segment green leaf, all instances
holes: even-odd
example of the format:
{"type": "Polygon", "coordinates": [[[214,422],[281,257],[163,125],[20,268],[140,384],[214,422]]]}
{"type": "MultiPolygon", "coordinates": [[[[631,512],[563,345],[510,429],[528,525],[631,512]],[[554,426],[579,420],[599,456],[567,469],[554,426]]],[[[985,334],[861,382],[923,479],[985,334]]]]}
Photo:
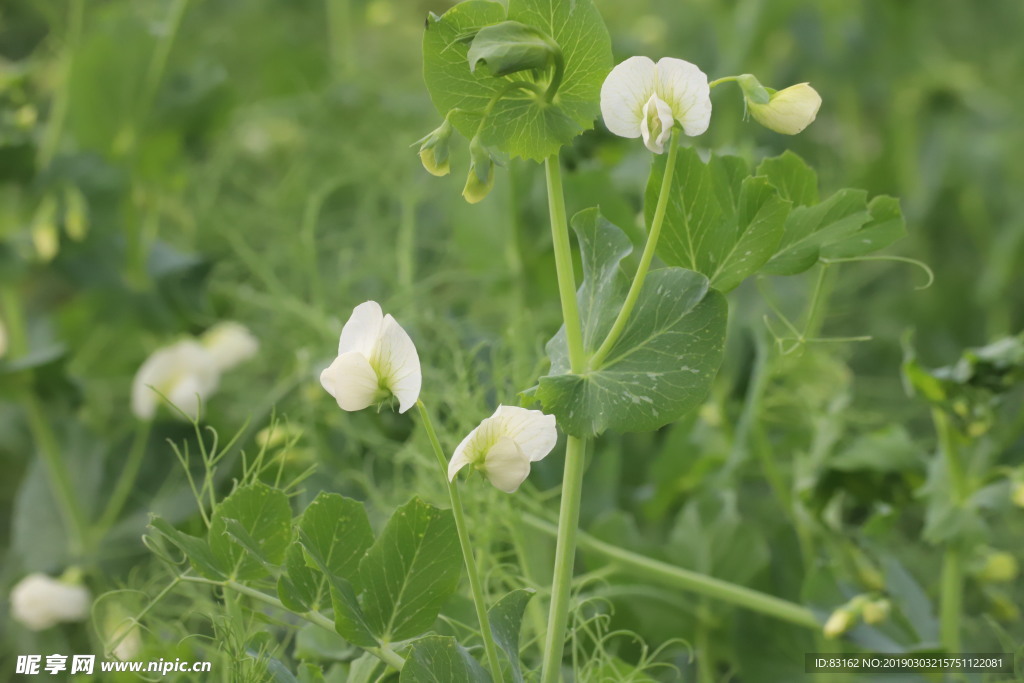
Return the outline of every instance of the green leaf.
{"type": "MultiPolygon", "coordinates": [[[[351,583],[357,583],[358,564],[367,550],[373,545],[374,537],[364,506],[361,502],[333,493],[321,492],[308,506],[298,521],[298,527],[305,546],[310,553],[315,552],[327,569],[326,574],[344,578],[351,583]]],[[[289,551],[286,562],[287,574],[279,583],[279,594],[284,602],[286,592],[289,602],[305,606],[305,610],[318,609],[330,594],[326,575],[311,568],[299,547],[294,545],[289,551]]]]}
{"type": "Polygon", "coordinates": [[[820,203],[810,206],[798,206],[791,211],[786,219],[784,233],[777,252],[762,269],[764,273],[776,275],[794,275],[811,268],[818,260],[824,247],[843,241],[861,229],[870,218],[867,208],[867,194],[864,190],[842,189],[820,203]]]}
{"type": "MultiPolygon", "coordinates": [[[[706,165],[691,147],[679,150],[657,254],[669,265],[691,269],[706,275],[717,290],[726,292],[737,286],[772,257],[782,237],[784,224],[790,205],[764,177],[750,177],[746,162],[736,157],[713,157],[706,165]]],[[[648,225],[652,223],[661,188],[666,162],[655,156],[645,195],[645,212],[648,225]]]]}
{"type": "Polygon", "coordinates": [[[779,156],[764,159],[757,168],[756,175],[766,177],[771,184],[777,189],[782,197],[792,202],[794,206],[808,206],[818,203],[819,198],[817,173],[796,154],[788,150],[779,156]]]}
{"type": "Polygon", "coordinates": [[[863,435],[827,463],[832,470],[849,471],[866,470],[880,472],[909,472],[920,468],[925,459],[919,446],[915,443],[902,425],[891,425],[863,435]]]}
{"type": "Polygon", "coordinates": [[[431,627],[444,601],[456,591],[461,575],[462,557],[454,521],[450,511],[433,507],[418,498],[414,498],[396,511],[375,543],[366,553],[359,565],[359,583],[363,589],[362,607],[371,630],[387,641],[404,640],[419,635],[431,627]]]}
{"type": "Polygon", "coordinates": [[[491,683],[491,678],[479,663],[454,638],[446,636],[428,636],[414,641],[400,676],[400,683],[491,683]]]}
{"type": "Polygon", "coordinates": [[[471,72],[475,72],[481,62],[485,63],[492,76],[505,76],[512,73],[532,69],[544,69],[552,65],[557,48],[549,38],[534,28],[515,21],[508,21],[483,28],[475,36],[468,51],[468,59],[471,72]]]}
{"type": "Polygon", "coordinates": [[[612,65],[610,38],[599,13],[590,0],[551,2],[547,0],[509,0],[507,12],[502,4],[485,0],[469,0],[456,5],[441,16],[429,16],[423,44],[425,82],[436,107],[445,117],[452,112],[451,121],[467,139],[477,135],[484,110],[491,108],[482,130],[483,142],[511,155],[540,161],[553,154],[583,131],[591,128],[598,113],[600,88],[612,65]],[[479,69],[471,71],[470,41],[483,29],[507,21],[517,22],[553,39],[561,50],[565,67],[561,84],[552,102],[546,102],[543,94],[553,74],[553,68],[533,69],[531,78],[518,73],[496,76],[479,69]],[[534,90],[509,87],[514,82],[537,84],[534,90]]]}
{"type": "Polygon", "coordinates": [[[488,620],[492,629],[495,642],[507,655],[510,663],[514,683],[522,683],[523,679],[519,654],[519,644],[522,621],[527,604],[536,592],[531,589],[517,589],[502,597],[499,601],[492,606],[488,612],[488,620]]]}
{"type": "MultiPolygon", "coordinates": [[[[610,429],[617,432],[650,431],[675,420],[702,403],[722,360],[727,313],[725,297],[709,287],[708,279],[701,274],[679,268],[667,268],[650,272],[625,329],[601,364],[580,375],[570,373],[564,326],[546,346],[551,362],[550,375],[541,378],[536,393],[547,412],[556,415],[560,427],[569,434],[588,438],[610,429]]],[[[602,217],[596,208],[577,213],[572,222],[581,246],[584,278],[576,297],[579,303],[585,349],[592,354],[603,341],[623,302],[630,281],[621,271],[621,262],[633,249],[624,233],[602,217]]]]}
{"type": "Polygon", "coordinates": [[[905,222],[898,199],[883,195],[872,199],[868,206],[870,220],[859,230],[846,239],[822,248],[820,256],[828,258],[848,258],[866,255],[890,245],[905,236],[906,232],[905,222]]]}
{"type": "Polygon", "coordinates": [[[208,535],[208,543],[218,568],[230,578],[238,580],[251,580],[261,578],[266,574],[264,564],[280,565],[284,560],[287,549],[292,539],[291,520],[291,511],[287,495],[279,489],[272,488],[261,483],[256,483],[239,488],[218,504],[214,511],[208,535]],[[235,536],[244,532],[256,547],[250,550],[233,538],[232,528],[235,536]],[[238,526],[230,524],[229,519],[237,522],[238,526]]]}
{"type": "Polygon", "coordinates": [[[206,540],[185,533],[178,530],[165,520],[157,516],[151,516],[149,526],[159,533],[183,552],[198,573],[208,579],[219,581],[224,580],[226,577],[206,540]]]}

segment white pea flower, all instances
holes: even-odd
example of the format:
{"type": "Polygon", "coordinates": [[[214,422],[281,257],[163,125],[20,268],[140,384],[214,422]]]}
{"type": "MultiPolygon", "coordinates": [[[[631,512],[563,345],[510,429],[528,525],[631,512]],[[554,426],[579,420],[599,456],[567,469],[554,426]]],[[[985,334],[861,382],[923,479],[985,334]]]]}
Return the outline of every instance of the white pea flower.
{"type": "Polygon", "coordinates": [[[201,338],[202,344],[211,355],[217,368],[218,372],[224,372],[253,357],[259,351],[259,342],[245,326],[233,321],[227,321],[216,324],[205,332],[201,338]]]}
{"type": "Polygon", "coordinates": [[[90,593],[84,586],[69,584],[40,573],[34,573],[25,577],[12,589],[10,597],[12,618],[31,630],[36,631],[47,629],[61,622],[72,622],[84,620],[88,613],[91,601],[90,593]]]}
{"type": "Polygon", "coordinates": [[[115,610],[104,620],[105,632],[109,634],[107,647],[111,647],[110,651],[119,661],[134,660],[141,650],[143,644],[137,621],[120,610],[115,610]]]}
{"type": "Polygon", "coordinates": [[[399,412],[404,413],[417,402],[422,380],[419,358],[414,344],[409,336],[390,314],[384,315],[378,302],[368,301],[357,306],[344,326],[340,335],[338,357],[321,373],[320,380],[325,390],[332,395],[344,411],[359,411],[392,395],[399,401],[399,412]]]}
{"type": "Polygon", "coordinates": [[[750,115],[762,125],[776,132],[789,135],[796,135],[814,121],[822,102],[821,96],[807,83],[802,83],[777,91],[769,91],[768,103],[759,103],[748,97],[747,105],[750,115]]]}
{"type": "Polygon", "coordinates": [[[675,120],[680,123],[687,136],[698,136],[708,129],[712,107],[707,76],[696,65],[683,60],[665,57],[656,63],[644,56],[634,56],[615,66],[605,80],[601,92],[601,109],[605,124],[612,133],[627,138],[642,137],[647,148],[658,155],[664,152],[664,143],[669,139],[675,120]]]}
{"type": "Polygon", "coordinates": [[[153,419],[162,396],[192,419],[198,418],[201,402],[206,400],[216,389],[219,383],[220,373],[215,357],[200,343],[193,339],[184,339],[154,352],[142,365],[137,372],[133,381],[131,401],[132,411],[139,419],[153,419]]]}
{"type": "Polygon", "coordinates": [[[492,416],[483,420],[457,447],[449,463],[448,472],[449,480],[453,480],[459,471],[467,465],[483,472],[495,487],[507,493],[515,492],[530,473],[531,463],[546,458],[557,442],[556,421],[554,416],[546,415],[540,411],[511,406],[499,406],[492,416]]]}

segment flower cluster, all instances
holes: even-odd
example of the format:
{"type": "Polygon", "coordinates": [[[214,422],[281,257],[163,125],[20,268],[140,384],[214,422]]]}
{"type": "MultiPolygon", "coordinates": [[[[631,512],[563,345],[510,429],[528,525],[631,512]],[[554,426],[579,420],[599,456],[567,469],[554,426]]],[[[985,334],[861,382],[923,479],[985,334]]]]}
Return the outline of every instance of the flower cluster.
{"type": "MultiPolygon", "coordinates": [[[[357,411],[395,399],[401,414],[418,402],[422,381],[420,362],[415,346],[408,334],[390,314],[385,315],[377,302],[368,301],[356,307],[342,329],[337,357],[320,375],[320,383],[344,411],[357,411]]],[[[515,492],[528,475],[531,463],[540,460],[552,450],[557,439],[555,418],[539,411],[500,405],[494,415],[484,420],[457,447],[449,464],[448,475],[451,481],[460,470],[468,465],[483,473],[493,485],[505,492],[515,492]]]]}
{"type": "Polygon", "coordinates": [[[198,418],[202,403],[216,391],[223,373],[255,355],[260,345],[247,328],[236,322],[223,322],[212,327],[199,338],[186,338],[154,351],[140,367],[133,380],[131,400],[132,411],[139,419],[148,420],[154,417],[162,396],[185,415],[194,420],[198,418]]]}

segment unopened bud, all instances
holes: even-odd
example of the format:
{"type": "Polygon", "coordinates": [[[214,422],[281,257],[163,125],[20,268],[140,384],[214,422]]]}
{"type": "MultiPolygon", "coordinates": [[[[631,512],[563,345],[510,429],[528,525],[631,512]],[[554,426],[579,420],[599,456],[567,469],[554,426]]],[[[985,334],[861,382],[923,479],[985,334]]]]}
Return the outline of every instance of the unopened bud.
{"type": "Polygon", "coordinates": [[[86,199],[80,189],[74,186],[69,186],[65,192],[64,229],[69,238],[75,241],[81,241],[86,237],[88,230],[88,207],[86,199]]]}
{"type": "Polygon", "coordinates": [[[977,575],[980,580],[995,583],[1011,582],[1017,577],[1019,570],[1017,559],[1010,553],[1003,551],[990,552],[986,557],[977,575]]]}
{"type": "Polygon", "coordinates": [[[45,263],[52,261],[59,251],[60,244],[58,230],[55,220],[57,204],[53,196],[47,195],[40,204],[33,218],[30,230],[33,244],[39,260],[45,263]]]}
{"type": "Polygon", "coordinates": [[[769,95],[768,102],[759,102],[760,97],[754,97],[744,86],[744,93],[748,110],[751,116],[762,125],[776,132],[789,135],[798,134],[814,121],[822,102],[820,95],[807,83],[794,85],[780,91],[763,88],[769,95]]]}
{"type": "Polygon", "coordinates": [[[1011,499],[1016,506],[1024,508],[1024,481],[1019,481],[1013,484],[1011,499]]]}
{"type": "Polygon", "coordinates": [[[863,620],[868,624],[877,624],[886,620],[890,614],[891,608],[891,604],[889,600],[884,598],[879,598],[874,600],[870,600],[863,605],[861,612],[863,620]]]}
{"type": "Polygon", "coordinates": [[[466,201],[472,204],[478,203],[486,197],[492,189],[494,184],[494,162],[490,153],[480,141],[478,137],[474,137],[470,145],[470,166],[465,187],[462,194],[466,201]]]}
{"type": "Polygon", "coordinates": [[[420,147],[419,154],[421,162],[426,170],[434,176],[445,176],[450,172],[449,149],[449,143],[453,127],[446,117],[442,125],[420,140],[420,147]]]}
{"type": "Polygon", "coordinates": [[[853,625],[855,619],[853,614],[845,607],[841,607],[832,613],[823,628],[823,632],[826,638],[835,639],[850,629],[853,625]]]}

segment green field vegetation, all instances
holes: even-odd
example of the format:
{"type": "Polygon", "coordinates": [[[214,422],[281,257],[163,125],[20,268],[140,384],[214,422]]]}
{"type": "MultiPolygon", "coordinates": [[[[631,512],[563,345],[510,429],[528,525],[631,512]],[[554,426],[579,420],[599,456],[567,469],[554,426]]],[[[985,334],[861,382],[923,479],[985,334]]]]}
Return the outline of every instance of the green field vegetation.
{"type": "MultiPolygon", "coordinates": [[[[478,205],[462,200],[469,146],[460,137],[452,149],[452,175],[434,178],[419,164],[416,141],[441,124],[422,77],[424,18],[454,4],[443,0],[246,0],[1,0],[0,21],[0,317],[5,336],[0,379],[0,679],[12,678],[19,654],[107,653],[124,621],[140,614],[138,659],[210,660],[213,673],[168,680],[343,682],[399,680],[348,640],[249,595],[177,577],[187,566],[172,529],[204,536],[209,516],[235,486],[264,482],[294,515],[325,491],[363,501],[375,535],[411,496],[448,509],[448,494],[417,411],[342,412],[317,381],[354,306],[378,300],[416,340],[425,396],[446,454],[499,404],[513,404],[549,370],[545,345],[562,323],[542,165],[513,158],[497,169],[494,191],[478,205]],[[241,322],[259,341],[259,352],[221,377],[196,426],[164,406],[150,423],[132,415],[132,378],[151,352],[227,320],[241,322]],[[10,618],[9,590],[30,572],[60,576],[70,569],[96,599],[88,619],[33,632],[10,618]]],[[[610,31],[616,63],[632,55],[673,56],[697,63],[712,78],[749,71],[776,88],[809,80],[825,101],[814,125],[792,138],[747,121],[738,87],[715,88],[710,130],[683,145],[757,163],[791,150],[817,171],[823,198],[847,186],[899,198],[907,237],[862,260],[822,262],[794,276],[755,275],[729,293],[729,332],[722,367],[700,408],[653,432],[603,435],[587,452],[565,681],[802,681],[806,652],[1009,652],[1022,661],[1024,586],[1017,571],[1024,532],[1024,67],[1021,2],[769,0],[594,0],[610,31]],[[786,601],[776,610],[736,605],[671,567],[717,578],[786,601]],[[854,616],[840,637],[826,639],[821,627],[844,606],[854,616]]],[[[527,681],[540,679],[566,438],[514,495],[504,494],[473,476],[460,486],[488,604],[523,586],[539,591],[526,605],[520,646],[527,681]]],[[[635,246],[624,267],[632,273],[645,240],[644,201],[651,156],[641,143],[610,134],[599,120],[560,152],[569,216],[595,205],[635,246]]],[[[432,627],[486,660],[469,586],[464,576],[432,627]]],[[[966,675],[969,681],[1024,680],[1018,675],[966,675]]],[[[880,674],[847,674],[847,681],[894,681],[880,674]]],[[[263,576],[250,585],[276,596],[275,582],[263,576]]]]}

